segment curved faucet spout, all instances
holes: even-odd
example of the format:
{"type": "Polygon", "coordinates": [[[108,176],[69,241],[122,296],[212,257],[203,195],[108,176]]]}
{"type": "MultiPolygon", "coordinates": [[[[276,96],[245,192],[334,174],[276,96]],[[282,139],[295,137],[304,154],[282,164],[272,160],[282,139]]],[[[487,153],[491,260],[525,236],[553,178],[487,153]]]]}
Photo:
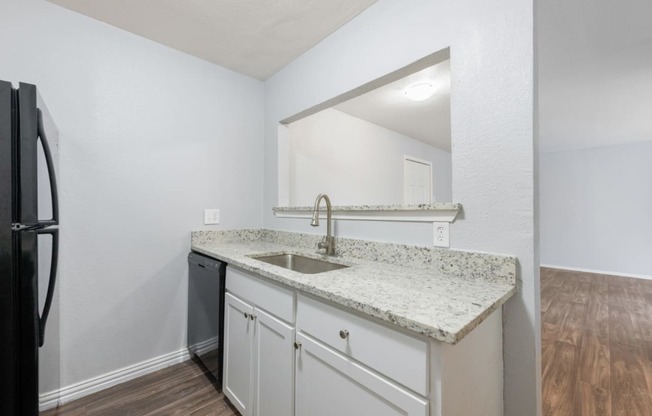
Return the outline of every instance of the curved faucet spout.
{"type": "Polygon", "coordinates": [[[320,204],[322,199],[326,201],[327,217],[327,234],[324,240],[318,244],[318,249],[325,249],[325,255],[334,255],[334,239],[332,235],[332,208],[330,199],[327,194],[322,193],[317,196],[315,201],[311,223],[311,226],[319,226],[319,214],[320,204]]]}

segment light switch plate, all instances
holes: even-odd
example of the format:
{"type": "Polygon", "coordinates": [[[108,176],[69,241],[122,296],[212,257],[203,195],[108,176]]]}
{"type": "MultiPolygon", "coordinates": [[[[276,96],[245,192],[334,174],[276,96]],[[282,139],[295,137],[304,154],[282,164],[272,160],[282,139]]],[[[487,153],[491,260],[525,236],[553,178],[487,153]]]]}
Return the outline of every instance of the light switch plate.
{"type": "Polygon", "coordinates": [[[219,209],[205,209],[204,212],[204,224],[207,225],[219,224],[220,220],[220,213],[219,209]]]}
{"type": "Polygon", "coordinates": [[[434,246],[441,247],[450,247],[450,238],[449,229],[450,223],[446,222],[434,222],[434,246]]]}

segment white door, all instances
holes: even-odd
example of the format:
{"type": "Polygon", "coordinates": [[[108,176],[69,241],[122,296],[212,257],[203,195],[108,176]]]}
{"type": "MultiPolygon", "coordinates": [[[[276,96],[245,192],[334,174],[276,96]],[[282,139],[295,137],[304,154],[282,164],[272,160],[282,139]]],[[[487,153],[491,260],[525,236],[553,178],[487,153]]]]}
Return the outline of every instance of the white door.
{"type": "Polygon", "coordinates": [[[428,401],[395,385],[388,380],[366,369],[345,356],[299,333],[296,340],[302,344],[296,355],[296,416],[303,416],[428,416],[428,401]]]}
{"type": "Polygon", "coordinates": [[[254,312],[256,324],[255,328],[254,355],[254,399],[254,415],[259,416],[292,416],[294,412],[294,329],[277,318],[270,315],[261,310],[256,308],[254,312]]]}
{"type": "Polygon", "coordinates": [[[432,165],[430,162],[414,158],[409,156],[404,156],[404,204],[411,205],[424,204],[428,204],[432,202],[432,165]]]}
{"type": "Polygon", "coordinates": [[[225,296],[225,317],[224,330],[225,334],[224,357],[223,391],[225,395],[243,416],[251,416],[252,398],[252,351],[254,328],[253,307],[228,293],[225,296]]]}

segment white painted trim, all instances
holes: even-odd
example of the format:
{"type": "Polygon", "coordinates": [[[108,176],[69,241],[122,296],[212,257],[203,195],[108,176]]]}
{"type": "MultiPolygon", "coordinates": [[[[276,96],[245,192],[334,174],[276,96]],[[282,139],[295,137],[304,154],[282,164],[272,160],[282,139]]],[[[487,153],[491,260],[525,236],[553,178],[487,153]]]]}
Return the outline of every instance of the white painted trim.
{"type": "Polygon", "coordinates": [[[608,271],[597,270],[593,269],[581,268],[565,266],[554,265],[544,264],[540,264],[541,267],[557,269],[573,271],[585,272],[589,273],[609,275],[636,278],[648,280],[652,280],[652,275],[646,275],[627,273],[608,271]]]}
{"type": "Polygon", "coordinates": [[[63,388],[39,395],[39,407],[40,411],[46,410],[105,389],[136,378],[187,360],[191,357],[185,347],[177,351],[163,355],[95,377],[74,384],[63,388]]]}
{"type": "MultiPolygon", "coordinates": [[[[431,204],[438,207],[426,208],[422,207],[405,205],[385,206],[352,206],[344,207],[332,206],[332,219],[338,220],[387,221],[410,222],[454,222],[461,209],[460,204],[431,204]]],[[[313,211],[313,207],[273,207],[275,217],[282,218],[290,218],[307,219],[312,218],[313,211]]],[[[320,212],[320,219],[326,218],[326,213],[322,209],[320,212]]]]}
{"type": "Polygon", "coordinates": [[[206,353],[214,350],[218,348],[219,344],[219,337],[215,336],[217,337],[213,337],[189,347],[189,350],[194,351],[194,353],[198,355],[202,355],[206,353]]]}
{"type": "Polygon", "coordinates": [[[277,130],[277,151],[278,155],[277,159],[278,163],[277,170],[278,168],[278,174],[277,200],[278,206],[288,206],[290,202],[290,131],[288,125],[279,124],[277,130]]]}
{"type": "MultiPolygon", "coordinates": [[[[427,211],[423,210],[407,211],[340,211],[332,213],[332,219],[337,220],[377,221],[415,222],[453,222],[457,215],[457,211],[427,211]]],[[[285,211],[283,212],[275,212],[275,216],[279,218],[288,218],[309,219],[313,217],[311,213],[296,211],[285,211]]],[[[326,214],[320,214],[320,219],[326,219],[326,214]]]]}

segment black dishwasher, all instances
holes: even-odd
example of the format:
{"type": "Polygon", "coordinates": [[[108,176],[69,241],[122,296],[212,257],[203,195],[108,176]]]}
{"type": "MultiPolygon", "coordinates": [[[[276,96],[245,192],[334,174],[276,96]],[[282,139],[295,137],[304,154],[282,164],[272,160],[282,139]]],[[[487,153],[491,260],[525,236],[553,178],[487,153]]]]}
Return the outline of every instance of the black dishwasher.
{"type": "Polygon", "coordinates": [[[189,352],[197,358],[216,379],[220,386],[222,382],[223,343],[225,282],[226,263],[208,257],[191,251],[188,257],[189,267],[187,345],[189,352]]]}

